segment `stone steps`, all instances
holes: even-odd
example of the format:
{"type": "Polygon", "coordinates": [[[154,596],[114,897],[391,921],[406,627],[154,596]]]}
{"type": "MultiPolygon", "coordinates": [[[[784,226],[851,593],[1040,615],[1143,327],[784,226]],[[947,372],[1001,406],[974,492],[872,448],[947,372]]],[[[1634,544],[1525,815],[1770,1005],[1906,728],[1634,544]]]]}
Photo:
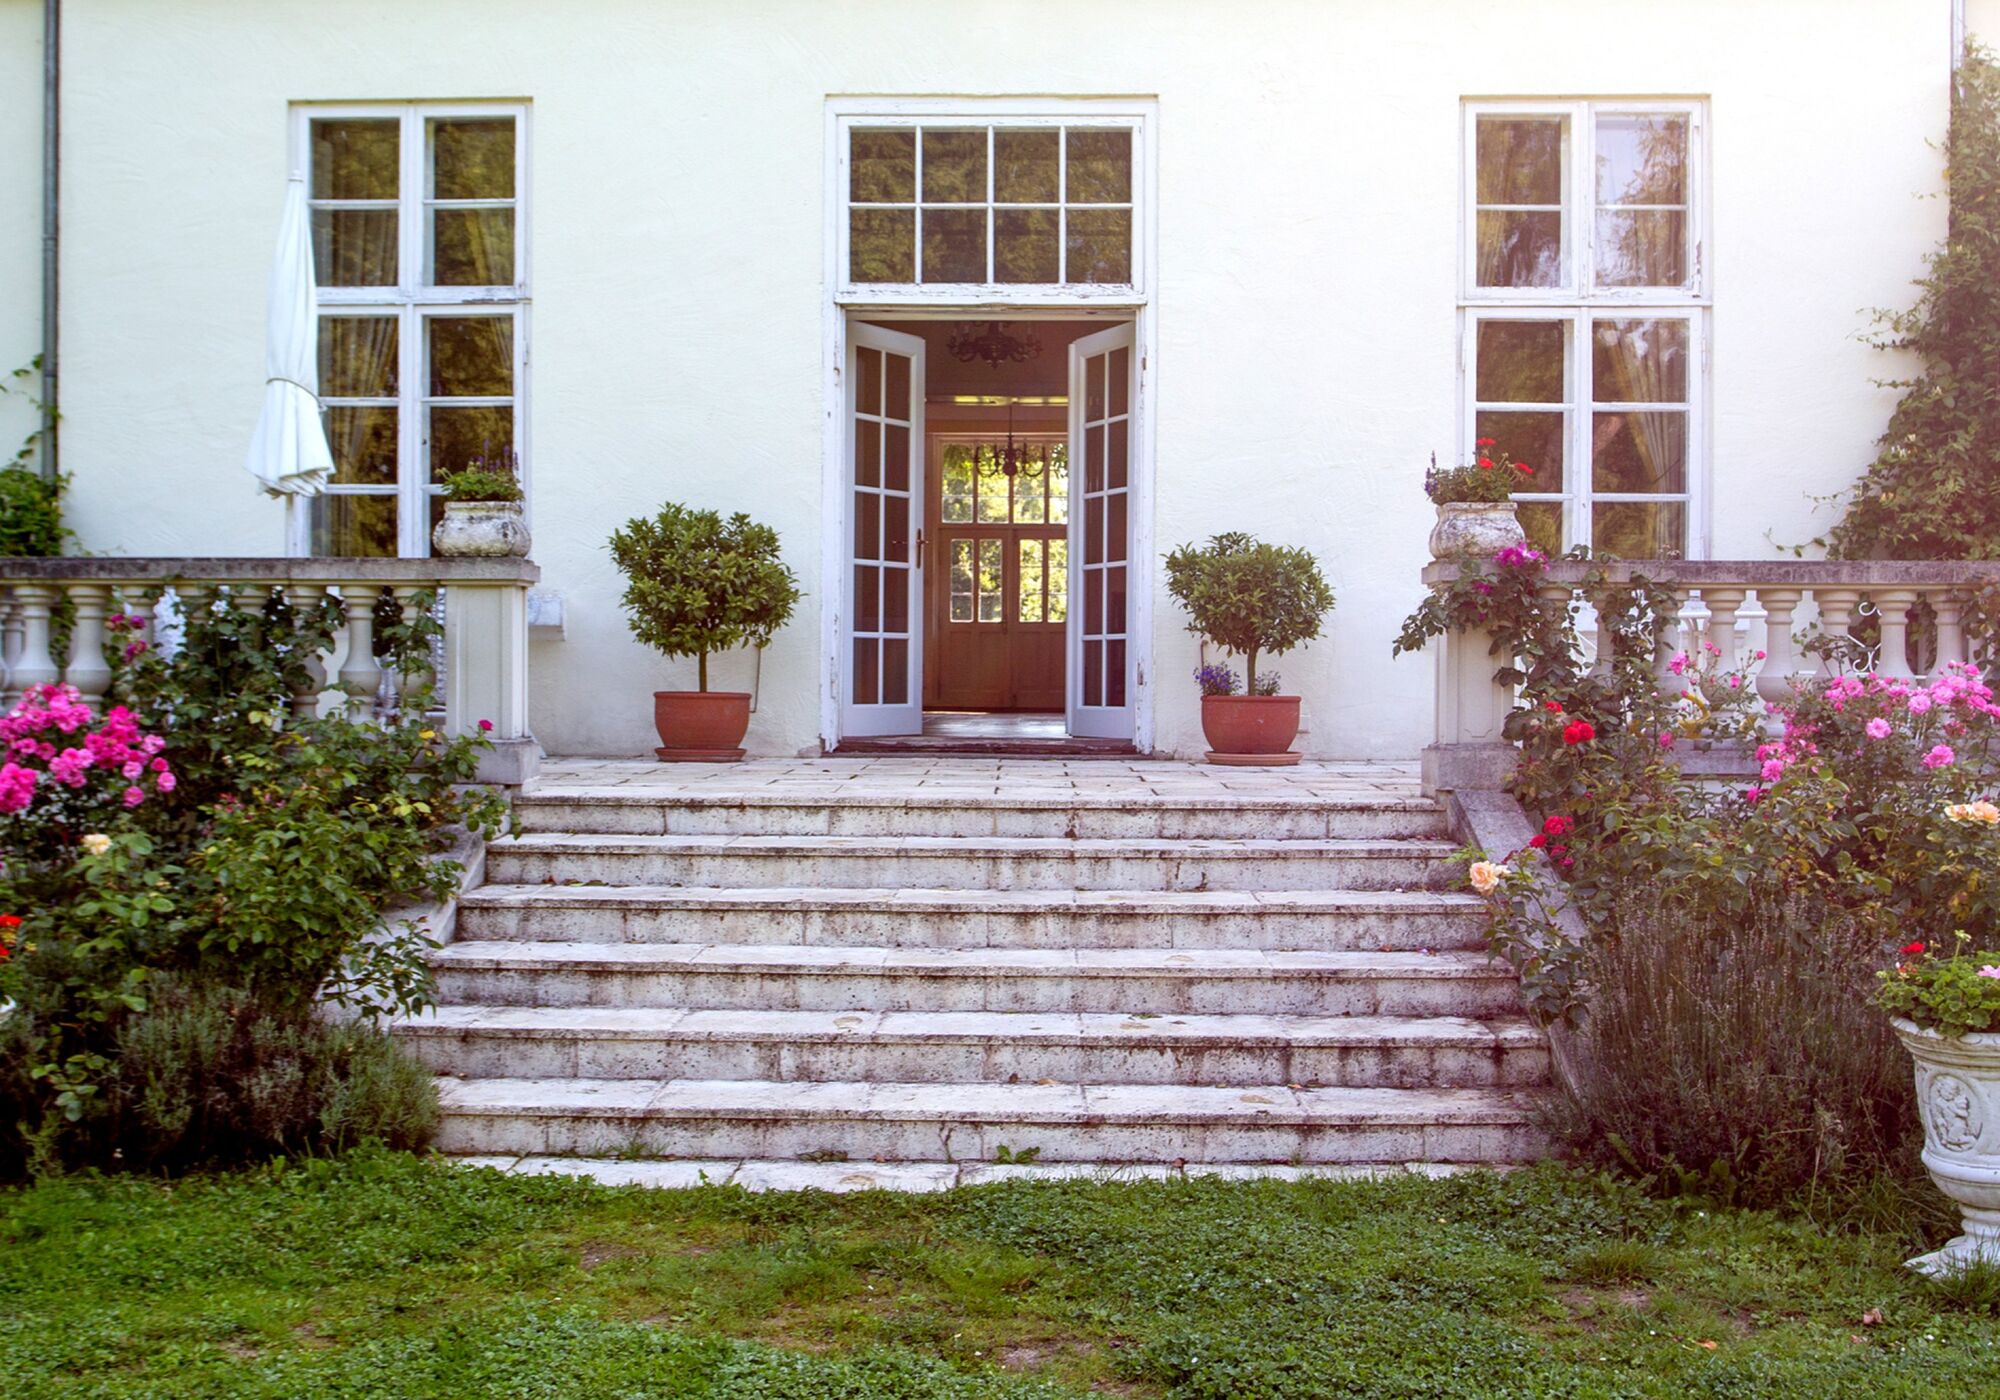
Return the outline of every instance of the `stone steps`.
{"type": "Polygon", "coordinates": [[[1330,800],[1206,797],[1199,801],[1133,797],[1000,795],[973,801],[958,795],[911,793],[894,798],[814,797],[756,792],[664,800],[613,788],[522,795],[514,810],[525,832],[549,834],[998,837],[1031,839],[1138,840],[1234,839],[1251,830],[1266,839],[1374,839],[1445,838],[1449,828],[1437,804],[1413,798],[1376,797],[1330,800]]]}
{"type": "Polygon", "coordinates": [[[1413,1089],[1429,1086],[1504,1087],[1540,1084],[1549,1072],[1546,1040],[1522,1016],[1484,1020],[1439,1016],[1131,1015],[1082,1013],[723,1010],[639,1007],[537,1006],[450,1005],[396,1027],[419,1057],[438,1069],[467,1077],[600,1078],[840,1082],[876,1078],[902,1083],[1229,1084],[1345,1085],[1413,1089]]]}
{"type": "Polygon", "coordinates": [[[1549,1067],[1547,1041],[1523,1015],[1516,979],[1486,955],[1484,905],[1458,890],[1446,817],[1394,766],[1308,764],[1275,773],[1110,761],[1082,764],[830,758],[717,767],[571,762],[516,801],[522,834],[488,846],[485,885],[460,899],[454,942],[433,955],[441,1006],[392,1029],[441,1078],[444,1150],[527,1169],[564,1169],[660,1183],[731,1179],[769,1186],[940,1187],[1013,1174],[1348,1171],[1523,1162],[1544,1150],[1533,1112],[1549,1067]]]}
{"type": "Polygon", "coordinates": [[[988,1161],[1029,1151],[1040,1162],[1223,1162],[1246,1163],[1518,1162],[1543,1151],[1531,1095],[1494,1089],[1290,1088],[1285,1085],[1076,1085],[571,1078],[446,1078],[440,1087],[445,1111],[437,1146],[448,1153],[602,1157],[631,1156],[921,1162],[988,1161]]]}
{"type": "Polygon", "coordinates": [[[1448,880],[1452,843],[1434,840],[1071,840],[1017,837],[684,835],[680,836],[537,834],[497,840],[487,849],[488,879],[510,884],[600,881],[608,884],[756,887],[803,884],[826,888],[1111,891],[1391,890],[1437,888],[1448,880]]]}
{"type": "Polygon", "coordinates": [[[1501,1015],[1518,1008],[1518,985],[1511,972],[1480,952],[1267,951],[1256,949],[829,948],[806,945],[608,944],[482,940],[452,944],[433,956],[440,1000],[446,1004],[690,1007],[733,1009],[1155,1013],[1221,1013],[1253,1007],[1264,1013],[1296,1015],[1501,1015]]]}
{"type": "Polygon", "coordinates": [[[495,884],[469,892],[459,907],[458,937],[466,939],[698,943],[790,943],[832,946],[1329,948],[1404,950],[1484,947],[1484,905],[1472,895],[1439,891],[1142,891],[733,888],[495,884]]]}

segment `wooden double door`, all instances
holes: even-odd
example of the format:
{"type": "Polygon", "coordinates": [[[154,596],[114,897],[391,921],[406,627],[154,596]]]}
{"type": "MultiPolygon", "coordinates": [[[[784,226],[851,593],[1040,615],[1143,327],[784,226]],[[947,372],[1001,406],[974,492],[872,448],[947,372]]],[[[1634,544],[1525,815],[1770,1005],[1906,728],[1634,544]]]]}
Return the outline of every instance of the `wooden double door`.
{"type": "Polygon", "coordinates": [[[1070,484],[1065,434],[1015,435],[1011,462],[1004,436],[940,434],[930,443],[927,596],[926,708],[948,710],[1063,711],[1066,701],[1066,657],[1068,649],[1070,484]]]}

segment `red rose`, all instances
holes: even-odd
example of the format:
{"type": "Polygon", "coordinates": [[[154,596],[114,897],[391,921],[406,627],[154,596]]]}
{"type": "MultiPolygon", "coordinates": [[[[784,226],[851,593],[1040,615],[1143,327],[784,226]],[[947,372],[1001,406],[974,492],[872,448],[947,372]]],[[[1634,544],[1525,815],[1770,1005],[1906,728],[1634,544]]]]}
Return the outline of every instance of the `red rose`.
{"type": "Polygon", "coordinates": [[[1579,719],[1569,724],[1563,731],[1565,743],[1572,746],[1592,740],[1595,736],[1595,729],[1589,722],[1579,719]]]}
{"type": "Polygon", "coordinates": [[[23,923],[23,919],[19,916],[7,914],[0,916],[0,928],[10,929],[18,927],[23,923]]]}
{"type": "Polygon", "coordinates": [[[1547,837],[1540,833],[1538,833],[1527,842],[1530,847],[1538,849],[1545,847],[1547,843],[1547,837]]]}
{"type": "Polygon", "coordinates": [[[1560,836],[1568,834],[1573,828],[1574,822],[1572,818],[1560,815],[1548,817],[1542,830],[1547,834],[1553,836],[1560,836]]]}
{"type": "Polygon", "coordinates": [[[1904,955],[1908,956],[1921,955],[1926,951],[1926,945],[1919,940],[1903,946],[1900,951],[1904,955]]]}
{"type": "Polygon", "coordinates": [[[1550,713],[1556,714],[1560,714],[1564,713],[1564,709],[1561,703],[1556,701],[1544,701],[1543,706],[1544,710],[1550,713]]]}

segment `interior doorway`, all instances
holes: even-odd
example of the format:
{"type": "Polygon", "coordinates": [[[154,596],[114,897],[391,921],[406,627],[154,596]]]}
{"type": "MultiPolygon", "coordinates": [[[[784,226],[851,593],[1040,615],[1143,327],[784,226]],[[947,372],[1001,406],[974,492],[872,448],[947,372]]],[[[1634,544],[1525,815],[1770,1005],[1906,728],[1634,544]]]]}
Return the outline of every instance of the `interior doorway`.
{"type": "Polygon", "coordinates": [[[1133,322],[1121,317],[972,320],[963,315],[848,318],[844,512],[847,594],[836,652],[841,667],[840,742],[899,739],[996,745],[1093,740],[1129,748],[1134,736],[1130,593],[1138,375],[1133,322]]]}

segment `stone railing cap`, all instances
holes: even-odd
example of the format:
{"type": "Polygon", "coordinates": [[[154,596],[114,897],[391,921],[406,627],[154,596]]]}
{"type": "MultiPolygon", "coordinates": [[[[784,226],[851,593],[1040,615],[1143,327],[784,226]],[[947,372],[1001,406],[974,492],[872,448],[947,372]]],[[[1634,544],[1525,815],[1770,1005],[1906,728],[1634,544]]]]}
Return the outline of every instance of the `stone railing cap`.
{"type": "Polygon", "coordinates": [[[0,557],[0,582],[77,581],[330,584],[368,584],[535,583],[541,578],[539,566],[525,558],[437,558],[415,559],[367,558],[109,557],[22,558],[0,557]]]}
{"type": "MultiPolygon", "coordinates": [[[[1714,586],[1826,588],[1968,587],[2000,581],[2000,561],[1690,560],[1655,559],[1610,561],[1599,564],[1559,560],[1549,563],[1545,576],[1554,583],[1581,583],[1593,568],[1601,567],[1611,581],[1624,581],[1635,575],[1684,587],[1714,586]]],[[[1468,567],[1491,571],[1484,561],[1439,560],[1428,565],[1422,573],[1426,585],[1447,585],[1462,576],[1468,567]]]]}

